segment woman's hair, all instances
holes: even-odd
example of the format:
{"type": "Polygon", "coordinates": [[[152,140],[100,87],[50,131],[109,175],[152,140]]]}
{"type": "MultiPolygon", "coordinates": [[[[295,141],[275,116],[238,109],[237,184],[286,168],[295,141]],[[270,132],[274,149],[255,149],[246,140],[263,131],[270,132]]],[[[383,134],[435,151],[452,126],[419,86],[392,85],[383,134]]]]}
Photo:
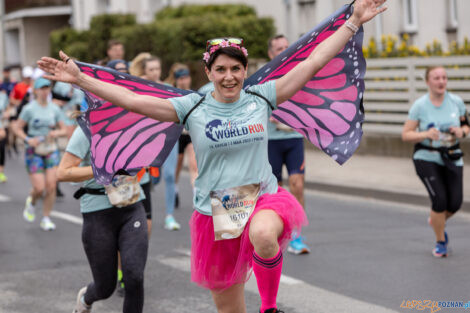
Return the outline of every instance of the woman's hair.
{"type": "Polygon", "coordinates": [[[443,68],[445,67],[438,65],[440,66],[430,66],[426,68],[425,75],[425,81],[428,81],[430,72],[434,70],[435,69],[439,68],[443,68]]]}
{"type": "Polygon", "coordinates": [[[228,56],[229,57],[237,60],[240,61],[245,69],[246,69],[248,62],[248,60],[244,53],[240,49],[233,47],[223,47],[225,48],[220,48],[210,55],[209,59],[208,60],[205,64],[209,71],[211,68],[213,64],[218,56],[223,54],[228,56]]]}
{"type": "Polygon", "coordinates": [[[142,68],[144,72],[145,75],[145,70],[146,66],[149,62],[156,61],[158,61],[160,64],[161,66],[161,59],[158,57],[154,56],[150,56],[150,57],[143,60],[142,64],[142,68]]]}
{"type": "Polygon", "coordinates": [[[127,73],[129,70],[128,64],[125,60],[119,59],[115,59],[117,60],[112,60],[107,63],[106,66],[116,70],[117,65],[122,64],[123,64],[127,73]]]}
{"type": "Polygon", "coordinates": [[[129,73],[132,75],[140,77],[144,75],[144,70],[143,61],[148,58],[152,57],[150,53],[146,52],[142,52],[137,55],[131,62],[131,64],[129,68],[129,73]]]}
{"type": "Polygon", "coordinates": [[[167,83],[173,86],[176,86],[176,81],[179,77],[188,76],[190,71],[188,66],[184,64],[180,63],[174,63],[171,67],[169,73],[169,75],[165,81],[165,83],[167,83]],[[182,76],[180,75],[183,74],[182,76]]]}

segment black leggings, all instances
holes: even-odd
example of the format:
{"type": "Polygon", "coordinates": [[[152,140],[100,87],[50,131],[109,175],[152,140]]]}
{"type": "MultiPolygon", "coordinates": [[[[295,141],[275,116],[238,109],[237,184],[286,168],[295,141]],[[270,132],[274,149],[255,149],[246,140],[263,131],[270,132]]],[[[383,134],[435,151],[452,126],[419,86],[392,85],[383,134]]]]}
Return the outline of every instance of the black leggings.
{"type": "Polygon", "coordinates": [[[142,201],[145,211],[146,215],[146,217],[148,220],[152,220],[152,211],[151,192],[151,182],[148,182],[148,183],[141,185],[142,190],[143,190],[145,195],[145,199],[143,200],[142,201]]]}
{"type": "Polygon", "coordinates": [[[142,202],[123,208],[112,208],[83,214],[82,242],[89,262],[93,277],[93,282],[88,285],[84,300],[88,305],[96,301],[110,297],[116,288],[117,278],[117,266],[118,262],[117,255],[118,249],[121,255],[123,278],[125,285],[125,295],[123,307],[123,313],[141,313],[143,309],[144,297],[144,270],[147,258],[148,240],[146,217],[142,202]]]}
{"type": "Polygon", "coordinates": [[[0,140],[0,166],[4,166],[5,164],[5,151],[8,135],[2,140],[0,140]]]}
{"type": "Polygon", "coordinates": [[[439,213],[447,211],[447,212],[454,213],[460,209],[463,199],[463,166],[455,166],[451,168],[439,165],[437,163],[420,160],[414,160],[415,168],[418,175],[424,184],[432,202],[432,210],[439,213]]]}

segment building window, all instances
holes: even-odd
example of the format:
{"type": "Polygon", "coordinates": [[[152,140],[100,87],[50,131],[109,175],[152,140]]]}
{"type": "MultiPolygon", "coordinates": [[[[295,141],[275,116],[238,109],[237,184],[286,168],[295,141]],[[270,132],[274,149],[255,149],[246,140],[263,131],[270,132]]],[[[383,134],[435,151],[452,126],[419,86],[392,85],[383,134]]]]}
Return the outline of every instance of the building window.
{"type": "Polygon", "coordinates": [[[458,27],[458,17],[457,4],[457,0],[448,0],[448,2],[449,2],[447,7],[448,9],[448,31],[456,30],[458,27]]]}
{"type": "Polygon", "coordinates": [[[403,0],[404,18],[404,23],[403,28],[404,32],[410,33],[414,33],[418,31],[418,22],[417,9],[416,0],[403,0]]]}
{"type": "Polygon", "coordinates": [[[110,0],[98,0],[97,3],[98,12],[99,12],[102,14],[109,14],[111,10],[111,7],[110,0]]]}
{"type": "Polygon", "coordinates": [[[315,7],[316,1],[314,0],[298,0],[299,11],[299,20],[298,29],[300,32],[300,36],[305,32],[309,30],[319,22],[316,19],[315,13],[316,5],[315,7]]]}

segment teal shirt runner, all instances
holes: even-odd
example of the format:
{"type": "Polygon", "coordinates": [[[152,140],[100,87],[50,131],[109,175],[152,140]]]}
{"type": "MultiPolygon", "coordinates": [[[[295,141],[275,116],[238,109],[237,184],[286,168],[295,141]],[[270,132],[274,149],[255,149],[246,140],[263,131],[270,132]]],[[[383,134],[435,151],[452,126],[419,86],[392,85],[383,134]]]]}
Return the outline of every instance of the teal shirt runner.
{"type": "MultiPolygon", "coordinates": [[[[83,160],[80,166],[87,166],[91,165],[90,152],[90,143],[80,127],[77,127],[74,132],[69,141],[66,150],[68,152],[83,160]]],[[[88,213],[112,208],[113,206],[109,201],[107,195],[96,195],[84,194],[80,199],[80,209],[81,213],[88,213]]],[[[94,178],[83,182],[82,186],[86,188],[97,189],[103,189],[104,187],[96,182],[94,178]]],[[[146,198],[142,190],[139,200],[140,201],[146,198]]]]}
{"type": "Polygon", "coordinates": [[[47,106],[42,106],[35,100],[33,100],[24,107],[20,114],[19,119],[23,120],[27,123],[28,127],[28,136],[34,137],[39,136],[47,136],[50,131],[53,130],[59,121],[64,121],[65,117],[60,108],[55,104],[51,102],[48,102],[47,106]]]}
{"type": "MultiPolygon", "coordinates": [[[[259,183],[261,187],[260,195],[267,193],[276,193],[278,188],[277,181],[272,172],[267,153],[268,133],[267,129],[268,119],[272,112],[268,104],[261,97],[245,93],[242,89],[239,100],[233,103],[222,103],[215,100],[209,91],[206,95],[205,99],[189,116],[184,126],[189,131],[195,151],[198,169],[198,176],[195,182],[195,191],[193,201],[195,209],[202,214],[212,215],[210,196],[211,191],[251,184],[259,183]]],[[[202,97],[197,94],[191,94],[186,96],[170,99],[181,123],[190,110],[202,97]]],[[[265,83],[248,89],[267,98],[275,108],[276,98],[275,81],[265,83]]]]}
{"type": "MultiPolygon", "coordinates": [[[[447,132],[450,127],[460,127],[460,117],[464,115],[466,111],[465,104],[461,98],[451,93],[446,92],[443,103],[438,107],[434,106],[430,100],[429,93],[417,99],[409,110],[408,119],[419,122],[419,131],[425,131],[432,127],[436,128],[441,132],[447,132]]],[[[422,160],[436,163],[443,166],[445,165],[439,152],[421,149],[415,152],[412,159],[418,160],[422,160]]],[[[426,139],[421,142],[423,145],[430,146],[437,148],[443,146],[442,140],[437,140],[433,141],[426,139]]],[[[461,158],[453,163],[458,166],[463,166],[463,159],[461,158]]]]}

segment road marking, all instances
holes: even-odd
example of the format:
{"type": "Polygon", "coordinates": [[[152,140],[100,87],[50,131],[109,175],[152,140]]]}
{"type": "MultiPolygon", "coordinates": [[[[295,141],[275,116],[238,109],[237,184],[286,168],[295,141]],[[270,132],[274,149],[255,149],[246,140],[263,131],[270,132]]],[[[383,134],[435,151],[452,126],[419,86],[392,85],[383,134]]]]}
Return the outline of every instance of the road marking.
{"type": "MultiPolygon", "coordinates": [[[[356,299],[311,285],[301,280],[300,280],[282,274],[278,297],[278,302],[282,305],[290,308],[294,308],[298,313],[309,313],[313,312],[324,313],[334,312],[363,313],[398,313],[398,311],[393,310],[377,305],[356,299]]],[[[154,260],[178,270],[186,272],[190,272],[190,258],[187,254],[189,250],[177,250],[184,256],[174,257],[166,257],[162,256],[150,257],[154,260]]],[[[246,290],[253,293],[258,294],[258,288],[253,274],[245,286],[246,290]]]]}
{"type": "Polygon", "coordinates": [[[77,225],[83,225],[83,219],[79,217],[69,214],[57,211],[52,211],[51,214],[51,216],[73,223],[77,225]]]}
{"type": "Polygon", "coordinates": [[[7,202],[11,201],[11,198],[5,195],[0,194],[0,202],[7,202]]]}

